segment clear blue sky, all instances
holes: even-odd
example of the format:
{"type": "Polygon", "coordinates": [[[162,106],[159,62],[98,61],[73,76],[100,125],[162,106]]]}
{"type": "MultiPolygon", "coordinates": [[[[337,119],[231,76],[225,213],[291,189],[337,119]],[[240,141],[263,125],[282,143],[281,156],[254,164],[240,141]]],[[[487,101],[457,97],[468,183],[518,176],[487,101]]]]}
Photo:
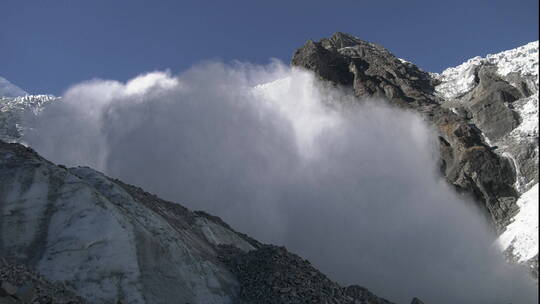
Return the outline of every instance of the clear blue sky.
{"type": "Polygon", "coordinates": [[[446,67],[458,64],[471,57],[506,50],[538,39],[538,0],[439,1],[433,0],[357,0],[311,1],[205,0],[152,1],[134,0],[0,0],[0,75],[31,93],[48,93],[59,94],[74,83],[96,77],[109,79],[126,80],[140,73],[160,69],[170,69],[173,73],[177,73],[200,61],[210,59],[237,60],[264,63],[273,56],[289,63],[292,53],[308,39],[319,39],[338,31],[347,32],[366,40],[381,44],[398,56],[413,62],[426,70],[438,72],[446,67]]]}

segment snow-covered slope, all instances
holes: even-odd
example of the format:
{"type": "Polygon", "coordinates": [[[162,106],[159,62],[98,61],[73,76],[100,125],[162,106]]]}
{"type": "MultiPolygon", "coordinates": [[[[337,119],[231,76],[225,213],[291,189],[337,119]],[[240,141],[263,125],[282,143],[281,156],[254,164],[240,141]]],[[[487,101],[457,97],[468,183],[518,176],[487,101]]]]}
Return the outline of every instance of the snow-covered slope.
{"type": "Polygon", "coordinates": [[[25,91],[10,82],[6,79],[2,77],[0,77],[0,97],[15,97],[29,95],[25,91]]]}
{"type": "Polygon", "coordinates": [[[538,99],[539,77],[538,70],[539,42],[535,41],[514,49],[481,57],[475,57],[460,65],[433,75],[442,82],[435,88],[437,93],[449,107],[472,118],[472,122],[477,124],[484,133],[485,141],[499,154],[511,160],[515,167],[516,177],[515,187],[521,196],[517,203],[519,209],[499,239],[499,244],[509,255],[511,259],[519,263],[531,264],[532,259],[537,259],[538,251],[538,142],[538,99]],[[481,119],[478,108],[484,109],[498,105],[500,110],[489,115],[496,127],[507,123],[508,127],[495,136],[489,134],[497,134],[488,130],[491,126],[481,119]],[[486,80],[489,69],[494,69],[495,75],[489,76],[498,82],[498,88],[504,88],[504,94],[515,94],[513,97],[502,96],[497,104],[495,100],[498,96],[484,92],[501,94],[501,91],[491,91],[482,87],[482,75],[486,80]],[[486,103],[477,107],[480,92],[489,97],[486,103]],[[500,112],[507,112],[510,119],[505,118],[497,121],[500,112]],[[512,123],[512,117],[518,117],[512,123]]]}
{"type": "Polygon", "coordinates": [[[500,237],[499,242],[503,248],[510,248],[516,261],[522,263],[534,258],[538,253],[538,212],[539,208],[538,203],[538,184],[535,184],[532,188],[523,194],[518,201],[518,205],[521,211],[514,217],[512,224],[508,225],[506,230],[500,237]]]}
{"type": "Polygon", "coordinates": [[[236,295],[238,284],[235,278],[219,260],[215,245],[230,244],[245,250],[254,249],[249,241],[218,221],[201,213],[194,213],[179,205],[163,201],[139,189],[109,178],[89,168],[63,168],[46,161],[31,150],[17,144],[8,144],[0,142],[0,233],[0,255],[33,267],[49,280],[66,282],[83,297],[97,303],[113,302],[119,299],[132,303],[230,303],[236,295]]]}
{"type": "Polygon", "coordinates": [[[530,88],[537,92],[538,90],[538,54],[539,42],[535,41],[514,49],[495,54],[489,54],[485,57],[478,56],[473,58],[458,66],[449,68],[445,70],[440,74],[432,74],[443,82],[436,87],[436,92],[447,100],[451,100],[463,95],[473,89],[476,84],[475,80],[478,67],[485,64],[495,65],[499,74],[504,77],[508,77],[512,74],[527,78],[530,88]]]}
{"type": "MultiPolygon", "coordinates": [[[[0,267],[0,279],[18,285],[31,282],[50,290],[39,290],[41,294],[55,292],[54,288],[43,286],[44,282],[55,282],[61,285],[57,290],[70,292],[53,298],[67,298],[74,292],[89,303],[119,303],[142,304],[197,303],[205,304],[248,303],[330,303],[341,304],[362,303],[393,304],[356,285],[343,287],[327,278],[306,260],[288,252],[285,248],[263,244],[235,231],[220,219],[201,211],[193,212],[178,204],[165,201],[136,187],[108,177],[87,167],[68,168],[57,166],[42,158],[32,150],[19,144],[10,144],[0,141],[0,266],[21,265],[26,267],[4,274],[6,267],[0,267]],[[39,280],[19,275],[27,267],[39,274],[39,280]]],[[[0,286],[0,303],[24,304],[29,302],[6,299],[0,286]]],[[[46,301],[36,299],[31,303],[53,303],[46,301]]]]}

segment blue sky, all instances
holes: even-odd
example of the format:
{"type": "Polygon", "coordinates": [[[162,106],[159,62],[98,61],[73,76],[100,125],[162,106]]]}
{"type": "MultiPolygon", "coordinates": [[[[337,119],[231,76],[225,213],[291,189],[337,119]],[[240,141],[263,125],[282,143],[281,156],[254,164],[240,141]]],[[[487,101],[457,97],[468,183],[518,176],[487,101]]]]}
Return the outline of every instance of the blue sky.
{"type": "Polygon", "coordinates": [[[288,62],[295,49],[299,47],[308,39],[317,40],[338,31],[347,32],[366,40],[383,45],[396,55],[413,62],[426,70],[438,72],[446,67],[456,65],[471,57],[506,50],[538,39],[538,0],[490,1],[379,0],[289,1],[257,1],[231,0],[227,1],[89,0],[1,0],[0,8],[0,75],[31,93],[47,93],[60,94],[71,85],[84,80],[95,78],[126,80],[146,71],[169,69],[174,73],[178,73],[201,61],[212,59],[228,61],[235,60],[264,63],[273,57],[288,62]]]}

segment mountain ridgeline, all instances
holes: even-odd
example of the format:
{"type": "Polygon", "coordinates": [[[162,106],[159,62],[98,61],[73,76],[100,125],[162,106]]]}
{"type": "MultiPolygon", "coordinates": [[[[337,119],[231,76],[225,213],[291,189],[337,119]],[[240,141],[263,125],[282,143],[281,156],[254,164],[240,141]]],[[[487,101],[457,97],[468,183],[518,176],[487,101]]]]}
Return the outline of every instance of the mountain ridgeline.
{"type": "Polygon", "coordinates": [[[352,87],[356,96],[360,98],[372,98],[386,100],[400,107],[415,109],[436,125],[440,132],[441,170],[458,191],[470,193],[482,204],[489,213],[497,227],[502,229],[515,211],[515,203],[519,194],[513,186],[516,176],[510,161],[496,154],[483,140],[482,131],[466,118],[444,107],[441,98],[435,95],[435,88],[440,81],[408,62],[402,61],[380,46],[338,32],[329,39],[323,39],[319,42],[308,41],[304,46],[296,51],[291,64],[311,70],[323,79],[338,85],[352,87]]]}
{"type": "Polygon", "coordinates": [[[327,278],[307,261],[281,247],[266,245],[235,231],[220,219],[203,212],[193,212],[178,204],[165,201],[134,186],[128,185],[85,167],[67,168],[53,164],[39,156],[36,152],[19,144],[0,142],[0,200],[2,209],[0,253],[3,259],[0,269],[0,278],[14,288],[0,287],[0,299],[6,303],[26,303],[22,295],[30,293],[34,303],[294,303],[334,303],[353,304],[357,303],[392,304],[359,286],[343,287],[327,278]],[[61,282],[60,288],[48,281],[61,282]],[[28,271],[25,267],[35,269],[39,274],[28,271]],[[83,298],[74,297],[69,294],[76,294],[83,298]]]}
{"type": "MultiPolygon", "coordinates": [[[[330,279],[307,260],[282,247],[266,244],[234,229],[218,217],[202,211],[193,211],[88,167],[66,167],[51,162],[20,142],[25,129],[24,116],[40,116],[40,111],[52,103],[62,102],[62,98],[47,95],[21,96],[25,92],[0,77],[0,303],[128,303],[132,304],[201,303],[231,303],[246,304],[263,303],[393,304],[387,300],[358,285],[345,286],[330,279]]],[[[494,228],[510,261],[526,266],[537,278],[538,264],[538,218],[530,209],[538,204],[538,42],[499,54],[473,58],[462,65],[437,74],[425,72],[413,64],[396,57],[385,48],[342,33],[337,33],[328,38],[307,42],[294,53],[291,65],[313,72],[322,82],[351,93],[353,102],[360,104],[367,100],[384,103],[419,113],[437,132],[440,173],[457,192],[473,199],[494,228]],[[532,217],[537,227],[519,224],[532,217]]],[[[424,303],[415,297],[411,303],[424,303]]]]}
{"type": "MultiPolygon", "coordinates": [[[[310,40],[293,54],[292,65],[311,70],[323,80],[334,85],[352,89],[359,102],[363,99],[375,99],[388,102],[396,106],[416,111],[437,128],[439,136],[440,164],[441,171],[448,181],[458,192],[470,195],[485,212],[496,230],[501,234],[511,222],[519,211],[518,198],[527,191],[537,191],[538,171],[538,42],[534,42],[516,49],[481,58],[476,57],[456,68],[449,68],[441,74],[427,73],[411,63],[396,57],[381,46],[339,32],[328,38],[315,42],[310,40]]],[[[538,259],[537,255],[527,258],[533,273],[537,273],[538,259]]],[[[520,254],[507,244],[509,256],[520,254]]],[[[528,227],[530,234],[539,229],[537,223],[535,227],[528,227]]]]}

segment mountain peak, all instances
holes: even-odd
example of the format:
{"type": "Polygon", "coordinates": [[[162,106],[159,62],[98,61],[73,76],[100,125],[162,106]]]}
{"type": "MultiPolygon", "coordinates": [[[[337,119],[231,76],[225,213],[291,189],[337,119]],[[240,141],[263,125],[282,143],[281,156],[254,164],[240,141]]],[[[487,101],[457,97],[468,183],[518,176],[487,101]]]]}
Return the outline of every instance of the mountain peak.
{"type": "Polygon", "coordinates": [[[367,43],[359,38],[349,34],[341,32],[336,32],[327,40],[330,40],[338,49],[340,48],[352,46],[360,44],[367,43]]]}

